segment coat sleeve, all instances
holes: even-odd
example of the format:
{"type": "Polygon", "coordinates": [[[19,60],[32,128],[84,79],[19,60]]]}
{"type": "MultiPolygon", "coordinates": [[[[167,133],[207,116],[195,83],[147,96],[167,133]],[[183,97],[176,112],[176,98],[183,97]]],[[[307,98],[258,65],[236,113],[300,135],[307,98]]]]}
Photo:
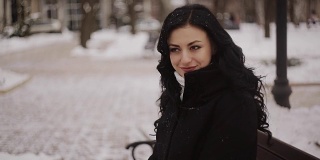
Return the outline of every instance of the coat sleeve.
{"type": "Polygon", "coordinates": [[[210,129],[205,137],[205,142],[200,151],[199,159],[204,160],[256,160],[257,136],[257,110],[253,98],[249,96],[241,96],[234,94],[229,94],[223,96],[219,101],[216,106],[213,116],[212,124],[210,129]]]}
{"type": "Polygon", "coordinates": [[[152,155],[147,159],[149,160],[157,160],[157,148],[155,147],[157,147],[155,144],[152,155]]]}

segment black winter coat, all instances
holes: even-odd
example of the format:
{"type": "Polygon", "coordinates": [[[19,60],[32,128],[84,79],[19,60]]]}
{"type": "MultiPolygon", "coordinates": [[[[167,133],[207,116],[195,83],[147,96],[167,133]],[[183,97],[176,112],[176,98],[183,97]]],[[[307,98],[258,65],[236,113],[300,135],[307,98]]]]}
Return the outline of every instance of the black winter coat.
{"type": "Polygon", "coordinates": [[[256,159],[257,141],[257,110],[254,101],[253,96],[243,91],[233,89],[228,81],[219,70],[209,67],[185,74],[185,89],[182,102],[180,106],[175,106],[170,102],[159,120],[156,136],[156,142],[153,153],[148,160],[252,160],[256,159]]]}

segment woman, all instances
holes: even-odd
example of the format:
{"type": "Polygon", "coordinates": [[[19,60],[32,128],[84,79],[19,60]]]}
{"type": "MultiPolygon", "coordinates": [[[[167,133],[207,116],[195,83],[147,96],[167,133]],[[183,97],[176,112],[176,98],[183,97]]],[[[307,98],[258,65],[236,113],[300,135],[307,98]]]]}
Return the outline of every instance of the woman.
{"type": "Polygon", "coordinates": [[[156,142],[153,153],[149,159],[152,160],[203,160],[208,159],[213,160],[227,160],[231,159],[244,160],[256,159],[257,133],[257,129],[268,133],[271,138],[271,133],[268,129],[266,110],[263,97],[261,90],[263,87],[260,77],[254,76],[253,69],[247,68],[244,64],[244,56],[241,49],[235,45],[228,33],[223,29],[215,17],[208,9],[201,5],[194,4],[181,7],[176,9],[168,15],[163,24],[157,48],[162,55],[157,68],[161,75],[161,79],[162,93],[159,99],[161,117],[155,122],[156,142]]]}

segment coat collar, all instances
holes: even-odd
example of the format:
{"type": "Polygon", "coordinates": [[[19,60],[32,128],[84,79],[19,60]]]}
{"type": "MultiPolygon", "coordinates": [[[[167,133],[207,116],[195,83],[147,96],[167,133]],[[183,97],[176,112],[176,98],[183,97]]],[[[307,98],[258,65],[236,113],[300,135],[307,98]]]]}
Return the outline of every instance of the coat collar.
{"type": "Polygon", "coordinates": [[[213,98],[218,95],[218,93],[225,89],[229,87],[229,85],[228,81],[226,77],[215,65],[211,64],[210,65],[204,68],[191,72],[185,74],[185,88],[183,98],[183,100],[181,104],[181,108],[189,109],[195,109],[200,107],[205,103],[213,98]]]}

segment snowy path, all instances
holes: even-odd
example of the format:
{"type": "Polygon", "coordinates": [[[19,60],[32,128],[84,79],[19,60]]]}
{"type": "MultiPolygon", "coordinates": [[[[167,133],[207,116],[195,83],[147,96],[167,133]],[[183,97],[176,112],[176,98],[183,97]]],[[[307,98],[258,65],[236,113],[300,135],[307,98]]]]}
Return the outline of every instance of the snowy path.
{"type": "Polygon", "coordinates": [[[44,54],[43,48],[21,53],[4,56],[0,59],[1,67],[33,75],[31,80],[24,85],[10,92],[0,96],[1,109],[0,116],[0,152],[17,155],[30,152],[36,154],[42,153],[56,157],[72,160],[108,159],[117,160],[127,159],[130,152],[124,148],[127,143],[145,139],[137,129],[145,125],[152,129],[152,124],[157,116],[156,104],[158,84],[158,76],[155,68],[156,60],[135,60],[108,62],[102,61],[92,61],[85,58],[73,58],[67,51],[71,46],[55,45],[45,51],[51,51],[44,54]]]}

